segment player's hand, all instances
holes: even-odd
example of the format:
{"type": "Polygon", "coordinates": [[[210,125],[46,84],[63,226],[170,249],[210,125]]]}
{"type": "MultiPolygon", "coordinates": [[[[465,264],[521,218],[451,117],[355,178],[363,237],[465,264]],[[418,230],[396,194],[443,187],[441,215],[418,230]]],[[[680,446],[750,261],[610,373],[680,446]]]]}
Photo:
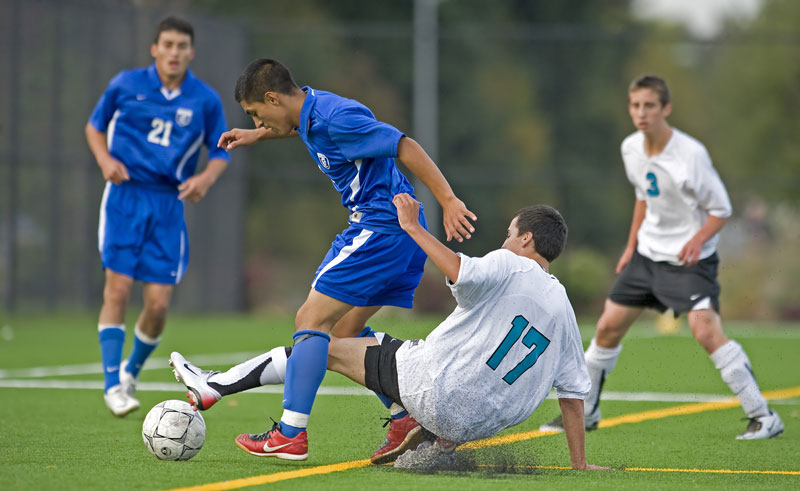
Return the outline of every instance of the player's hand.
{"type": "Polygon", "coordinates": [[[678,257],[684,266],[691,266],[697,263],[702,249],[703,243],[700,239],[692,238],[684,245],[679,254],[678,257]]]}
{"type": "Polygon", "coordinates": [[[394,196],[393,203],[397,209],[398,213],[398,220],[402,229],[407,231],[415,226],[419,226],[419,202],[406,193],[401,193],[394,196]]]}
{"type": "Polygon", "coordinates": [[[100,165],[103,176],[105,180],[110,181],[114,184],[117,185],[125,181],[129,181],[130,179],[127,169],[120,161],[110,158],[102,163],[100,165]]]}
{"type": "Polygon", "coordinates": [[[191,177],[178,186],[179,194],[178,199],[187,199],[194,203],[199,202],[207,193],[213,183],[202,174],[191,177]]]}
{"type": "Polygon", "coordinates": [[[246,146],[251,145],[259,141],[259,129],[253,129],[251,130],[235,128],[223,133],[220,137],[217,147],[230,151],[240,146],[246,146]]]}
{"type": "Polygon", "coordinates": [[[465,204],[459,198],[453,197],[447,204],[443,206],[443,221],[445,229],[447,242],[454,238],[459,242],[463,242],[464,239],[470,239],[475,230],[470,220],[477,221],[477,216],[466,208],[465,204]]]}
{"type": "Polygon", "coordinates": [[[620,274],[630,262],[632,257],[635,250],[634,248],[627,248],[623,253],[618,261],[616,268],[616,274],[620,274]]]}

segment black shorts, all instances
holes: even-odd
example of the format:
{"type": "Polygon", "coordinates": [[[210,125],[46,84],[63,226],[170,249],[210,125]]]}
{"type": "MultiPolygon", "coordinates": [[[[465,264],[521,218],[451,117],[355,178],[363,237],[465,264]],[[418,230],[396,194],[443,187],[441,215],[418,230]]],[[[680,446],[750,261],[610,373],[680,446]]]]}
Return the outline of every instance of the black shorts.
{"type": "Polygon", "coordinates": [[[396,352],[404,342],[385,334],[381,344],[367,347],[364,360],[365,372],[365,384],[367,388],[377,393],[385,396],[391,399],[398,404],[402,405],[400,397],[396,361],[396,352]]]}
{"type": "Polygon", "coordinates": [[[691,266],[679,266],[664,262],[652,261],[635,251],[632,259],[617,279],[610,292],[609,299],[618,304],[634,307],[650,307],[662,312],[672,308],[676,317],[681,313],[690,311],[700,301],[708,297],[715,311],[719,313],[719,298],[720,288],[717,277],[719,259],[716,253],[691,266]]]}

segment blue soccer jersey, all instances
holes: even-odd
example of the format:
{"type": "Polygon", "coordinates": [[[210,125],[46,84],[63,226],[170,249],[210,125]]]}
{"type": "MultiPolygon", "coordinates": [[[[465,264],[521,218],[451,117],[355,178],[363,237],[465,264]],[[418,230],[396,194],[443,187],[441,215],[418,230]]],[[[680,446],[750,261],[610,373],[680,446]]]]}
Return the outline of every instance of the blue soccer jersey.
{"type": "Polygon", "coordinates": [[[331,179],[335,188],[341,195],[342,205],[351,211],[350,223],[377,232],[389,234],[403,234],[398,222],[396,209],[392,202],[394,195],[401,193],[413,194],[413,187],[397,167],[393,159],[397,157],[399,140],[405,135],[389,124],[378,121],[369,109],[357,101],[345,98],[332,93],[305,87],[306,97],[301,112],[298,134],[321,170],[331,179]]]}
{"type": "Polygon", "coordinates": [[[170,91],[163,87],[154,64],[149,67],[123,71],[114,78],[97,104],[89,120],[90,124],[97,130],[106,134],[110,154],[125,165],[133,182],[154,186],[174,188],[194,174],[201,147],[204,143],[209,150],[209,159],[230,160],[227,151],[215,147],[220,137],[227,128],[220,99],[216,92],[188,71],[182,84],[177,90],[170,91]]]}

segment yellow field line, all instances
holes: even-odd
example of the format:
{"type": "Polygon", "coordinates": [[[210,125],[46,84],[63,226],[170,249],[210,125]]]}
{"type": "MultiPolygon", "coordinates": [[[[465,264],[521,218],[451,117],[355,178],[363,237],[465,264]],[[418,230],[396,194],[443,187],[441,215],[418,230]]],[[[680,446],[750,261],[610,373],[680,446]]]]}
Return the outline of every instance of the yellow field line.
{"type": "MultiPolygon", "coordinates": [[[[759,470],[743,470],[721,469],[686,469],[664,468],[626,467],[625,467],[613,470],[632,472],[666,472],[689,473],[731,474],[748,474],[771,475],[795,475],[800,476],[800,471],[759,470]]],[[[553,466],[538,465],[534,466],[515,466],[515,468],[556,470],[571,470],[571,467],[563,466],[553,466]]],[[[478,467],[493,467],[489,466],[482,465],[478,467]]]]}
{"type": "MultiPolygon", "coordinates": [[[[331,473],[369,466],[370,460],[361,460],[262,475],[189,487],[177,488],[170,491],[219,491],[235,489],[297,478],[331,473]]],[[[625,415],[604,419],[598,424],[601,429],[622,424],[637,423],[649,420],[729,408],[738,406],[739,402],[733,397],[729,401],[719,402],[689,404],[625,415]]],[[[470,442],[458,447],[464,449],[474,449],[507,444],[552,435],[558,432],[532,431],[519,433],[470,442]]],[[[691,469],[622,468],[626,471],[675,472],[750,474],[771,474],[800,475],[800,471],[716,470],[691,469]]],[[[800,396],[800,386],[791,388],[763,392],[763,396],[768,400],[783,399],[800,396]]],[[[568,467],[546,466],[536,466],[543,469],[569,469],[568,467]]]]}
{"type": "Polygon", "coordinates": [[[368,458],[364,460],[346,462],[291,471],[287,471],[219,482],[189,487],[177,488],[170,491],[217,491],[228,490],[270,483],[302,477],[325,474],[368,466],[372,464],[368,458]]]}

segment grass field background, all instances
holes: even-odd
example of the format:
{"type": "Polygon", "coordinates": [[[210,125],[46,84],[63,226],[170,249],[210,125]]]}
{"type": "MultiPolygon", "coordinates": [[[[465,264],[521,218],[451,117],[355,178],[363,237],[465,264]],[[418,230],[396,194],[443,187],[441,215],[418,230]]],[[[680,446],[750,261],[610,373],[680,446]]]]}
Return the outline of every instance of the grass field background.
{"type": "MultiPolygon", "coordinates": [[[[146,451],[140,433],[146,410],[164,399],[186,399],[165,361],[172,350],[181,351],[189,360],[210,359],[219,362],[203,368],[227,368],[237,359],[286,343],[290,338],[292,318],[235,316],[171,317],[161,344],[140,376],[140,382],[160,390],[139,390],[142,409],[121,420],[113,417],[104,406],[100,389],[15,388],[8,385],[44,382],[97,385],[103,375],[84,365],[100,361],[94,316],[73,314],[53,316],[5,316],[0,325],[0,489],[167,489],[204,485],[257,476],[278,481],[260,486],[278,489],[501,489],[516,488],[571,489],[709,488],[726,489],[800,489],[800,397],[794,395],[771,403],[784,420],[786,432],[774,440],[744,442],[733,439],[746,426],[740,407],[655,419],[603,428],[587,435],[588,462],[616,468],[609,472],[582,472],[550,468],[570,465],[564,435],[549,435],[460,452],[462,468],[458,471],[422,474],[399,471],[389,466],[357,466],[348,470],[297,477],[280,473],[302,470],[319,473],[321,466],[364,461],[383,439],[385,411],[376,398],[369,395],[318,395],[309,427],[310,459],[302,463],[252,457],[238,449],[232,441],[239,432],[264,432],[281,413],[281,394],[251,393],[228,397],[204,414],[208,430],[204,449],[188,462],[160,462],[146,451]],[[56,375],[47,370],[35,374],[31,367],[78,367],[75,375],[56,375]],[[788,473],[707,473],[711,471],[780,471],[788,473]],[[690,472],[669,472],[665,469],[695,469],[690,472]]],[[[617,368],[604,386],[607,393],[656,393],[676,396],[676,401],[653,401],[605,400],[601,407],[606,418],[690,404],[678,401],[682,394],[730,396],[713,365],[685,326],[673,335],[658,335],[650,319],[638,323],[626,338],[617,368]]],[[[727,323],[725,332],[745,346],[763,391],[800,387],[800,325],[727,323]]],[[[382,316],[372,326],[402,338],[424,337],[440,319],[382,316]]],[[[557,414],[557,401],[548,399],[526,423],[502,432],[501,436],[530,432],[557,414]]],[[[328,373],[322,386],[357,388],[343,377],[328,373]]],[[[590,321],[581,325],[585,345],[594,328],[590,321]]],[[[126,356],[132,334],[129,327],[126,356]]]]}

